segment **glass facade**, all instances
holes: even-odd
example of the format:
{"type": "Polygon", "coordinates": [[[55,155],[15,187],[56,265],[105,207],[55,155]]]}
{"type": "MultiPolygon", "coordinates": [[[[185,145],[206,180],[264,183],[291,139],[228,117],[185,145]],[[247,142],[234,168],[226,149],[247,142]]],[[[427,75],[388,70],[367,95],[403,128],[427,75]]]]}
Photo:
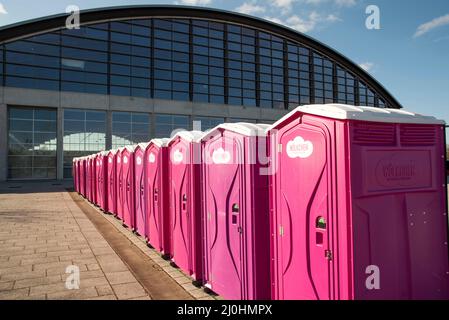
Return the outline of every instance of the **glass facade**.
{"type": "Polygon", "coordinates": [[[194,121],[193,125],[194,125],[196,130],[205,131],[225,122],[225,118],[215,117],[200,117],[196,116],[195,118],[194,116],[194,121]],[[199,125],[200,127],[202,129],[199,129],[199,125]]]}
{"type": "Polygon", "coordinates": [[[63,141],[64,163],[64,178],[71,178],[72,158],[78,157],[95,153],[106,149],[106,112],[102,111],[95,111],[75,109],[64,109],[64,134],[63,141]]]}
{"type": "Polygon", "coordinates": [[[186,130],[190,130],[191,128],[189,116],[176,115],[171,115],[155,114],[155,138],[167,138],[171,137],[174,131],[179,129],[186,130]]]}
{"type": "Polygon", "coordinates": [[[9,107],[8,110],[8,179],[56,179],[56,161],[57,139],[56,133],[57,127],[57,113],[55,109],[20,107],[9,107]]]}
{"type": "Polygon", "coordinates": [[[117,112],[112,112],[112,148],[117,148],[129,145],[137,144],[143,142],[148,142],[150,139],[150,119],[149,114],[143,113],[117,112]]]}
{"type": "Polygon", "coordinates": [[[373,106],[386,107],[385,98],[361,81],[353,74],[321,53],[302,44],[251,27],[200,19],[154,19],[133,19],[87,25],[71,30],[63,29],[0,45],[0,63],[4,65],[0,72],[4,73],[1,79],[5,86],[151,98],[283,109],[300,104],[335,102],[343,102],[373,106]]]}

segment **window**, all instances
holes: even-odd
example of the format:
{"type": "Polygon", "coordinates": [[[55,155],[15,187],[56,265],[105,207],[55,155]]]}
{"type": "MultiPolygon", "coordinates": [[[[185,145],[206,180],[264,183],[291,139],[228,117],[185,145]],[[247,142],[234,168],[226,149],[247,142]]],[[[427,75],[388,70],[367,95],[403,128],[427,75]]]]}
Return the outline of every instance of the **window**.
{"type": "Polygon", "coordinates": [[[64,178],[71,178],[72,162],[73,158],[91,154],[104,150],[106,146],[106,112],[102,111],[96,111],[73,109],[64,109],[64,136],[63,140],[64,160],[64,178]]]}
{"type": "Polygon", "coordinates": [[[313,69],[314,75],[315,97],[315,103],[330,103],[334,102],[333,85],[333,78],[334,72],[333,68],[334,66],[332,62],[328,59],[314,52],[313,55],[313,69]]]}
{"type": "Polygon", "coordinates": [[[194,124],[195,130],[204,131],[205,131],[225,122],[224,118],[216,117],[195,117],[194,120],[194,124]]]}
{"type": "Polygon", "coordinates": [[[169,115],[155,114],[155,138],[164,138],[171,137],[175,130],[190,130],[189,116],[173,115],[169,115]]]}
{"type": "Polygon", "coordinates": [[[283,42],[278,38],[266,33],[259,32],[259,60],[260,64],[259,69],[259,85],[260,107],[265,108],[277,108],[281,109],[285,108],[284,93],[284,75],[283,42]]]}
{"type": "Polygon", "coordinates": [[[9,135],[8,144],[8,179],[16,180],[25,179],[56,179],[56,152],[57,144],[56,129],[57,113],[55,109],[13,107],[8,108],[9,135]]]}
{"type": "Polygon", "coordinates": [[[288,43],[287,47],[288,47],[287,59],[288,63],[288,98],[289,106],[294,107],[300,105],[309,104],[311,100],[310,97],[310,67],[309,63],[310,57],[310,50],[292,43],[288,43]]]}
{"type": "Polygon", "coordinates": [[[116,112],[112,112],[112,148],[117,148],[122,147],[128,145],[137,144],[143,142],[147,142],[150,140],[149,123],[149,114],[142,113],[116,112]]]}

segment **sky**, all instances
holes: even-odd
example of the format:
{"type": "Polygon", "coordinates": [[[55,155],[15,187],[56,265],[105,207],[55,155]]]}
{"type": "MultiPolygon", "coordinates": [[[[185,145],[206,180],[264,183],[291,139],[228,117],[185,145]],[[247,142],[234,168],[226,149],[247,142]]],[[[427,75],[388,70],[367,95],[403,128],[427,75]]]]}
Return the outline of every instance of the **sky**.
{"type": "Polygon", "coordinates": [[[22,0],[0,0],[0,26],[57,13],[63,13],[68,5],[76,5],[81,9],[126,5],[161,4],[175,4],[203,6],[245,13],[282,24],[313,37],[338,51],[371,73],[402,105],[407,110],[434,116],[444,120],[449,124],[449,0],[284,0],[185,0],[157,1],[91,0],[40,0],[36,1],[22,0]],[[370,29],[366,28],[366,20],[373,21],[366,12],[369,5],[375,5],[379,10],[379,29],[370,29]]]}

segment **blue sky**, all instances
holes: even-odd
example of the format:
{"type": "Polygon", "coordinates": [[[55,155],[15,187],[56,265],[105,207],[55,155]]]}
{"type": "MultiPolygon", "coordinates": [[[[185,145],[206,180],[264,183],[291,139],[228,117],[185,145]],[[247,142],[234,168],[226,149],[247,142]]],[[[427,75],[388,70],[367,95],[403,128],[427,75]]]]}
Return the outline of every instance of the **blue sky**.
{"type": "Polygon", "coordinates": [[[205,0],[139,1],[107,0],[40,0],[36,1],[22,0],[0,0],[0,26],[52,14],[65,12],[66,6],[75,4],[82,9],[110,6],[138,4],[176,4],[199,5],[246,13],[285,24],[307,34],[337,50],[356,63],[361,64],[396,97],[405,109],[436,116],[449,122],[449,0],[368,0],[205,0]],[[365,12],[367,5],[377,5],[380,10],[380,30],[369,30],[364,26],[367,16],[365,12]]]}

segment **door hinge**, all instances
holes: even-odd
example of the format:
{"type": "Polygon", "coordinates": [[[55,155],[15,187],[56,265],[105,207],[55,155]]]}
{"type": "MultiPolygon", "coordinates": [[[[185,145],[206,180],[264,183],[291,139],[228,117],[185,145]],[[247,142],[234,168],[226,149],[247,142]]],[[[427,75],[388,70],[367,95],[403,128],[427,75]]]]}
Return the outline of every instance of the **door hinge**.
{"type": "Polygon", "coordinates": [[[284,236],[284,227],[283,226],[279,226],[279,234],[281,237],[284,236]]]}
{"type": "Polygon", "coordinates": [[[333,254],[331,250],[327,250],[326,249],[325,254],[326,259],[330,261],[333,260],[333,254]]]}
{"type": "Polygon", "coordinates": [[[278,144],[278,152],[281,153],[282,153],[282,144],[278,144]]]}

